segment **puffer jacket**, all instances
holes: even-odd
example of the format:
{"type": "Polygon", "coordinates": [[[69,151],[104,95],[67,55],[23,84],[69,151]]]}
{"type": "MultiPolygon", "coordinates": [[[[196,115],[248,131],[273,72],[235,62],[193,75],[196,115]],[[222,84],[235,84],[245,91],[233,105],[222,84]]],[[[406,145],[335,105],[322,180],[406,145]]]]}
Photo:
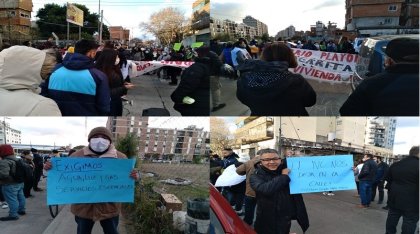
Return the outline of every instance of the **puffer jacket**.
{"type": "Polygon", "coordinates": [[[305,108],[316,104],[316,93],[307,81],[301,75],[292,73],[288,71],[288,63],[276,61],[269,62],[258,60],[246,60],[243,64],[239,65],[238,69],[241,75],[237,82],[237,97],[241,102],[249,107],[251,111],[251,116],[265,116],[272,115],[279,116],[283,115],[290,116],[305,116],[309,115],[305,108]]]}
{"type": "MultiPolygon", "coordinates": [[[[121,203],[114,203],[108,202],[106,203],[97,203],[75,204],[71,204],[71,211],[74,215],[82,218],[91,219],[95,221],[98,221],[115,217],[120,215],[121,210],[121,203]]],[[[127,158],[126,155],[116,150],[112,144],[108,151],[102,155],[98,155],[94,153],[87,147],[79,150],[73,153],[70,157],[79,157],[94,158],[98,158],[102,156],[111,157],[118,159],[123,159],[127,158]]]]}
{"type": "Polygon", "coordinates": [[[0,115],[9,116],[61,116],[61,113],[56,103],[52,100],[38,94],[38,88],[42,81],[41,74],[41,69],[44,63],[46,56],[45,52],[33,48],[22,46],[14,46],[0,52],[0,115]]]}
{"type": "Polygon", "coordinates": [[[17,184],[17,182],[10,176],[15,173],[16,169],[16,161],[18,160],[14,155],[10,155],[5,157],[0,160],[0,185],[6,185],[13,184],[17,184]]]}
{"type": "Polygon", "coordinates": [[[67,54],[64,59],[62,64],[58,65],[47,81],[42,87],[43,88],[42,95],[55,100],[64,116],[107,116],[110,111],[110,91],[107,78],[105,74],[94,67],[94,61],[90,58],[82,54],[76,53],[71,54],[67,54]]]}
{"type": "Polygon", "coordinates": [[[290,180],[289,176],[281,174],[282,167],[280,167],[275,171],[271,171],[267,169],[259,164],[257,164],[254,174],[251,175],[250,180],[251,187],[256,193],[257,206],[256,219],[254,226],[258,234],[289,234],[290,225],[292,220],[296,219],[304,232],[309,228],[309,220],[303,198],[301,194],[290,194],[290,190],[289,186],[290,180]]]}

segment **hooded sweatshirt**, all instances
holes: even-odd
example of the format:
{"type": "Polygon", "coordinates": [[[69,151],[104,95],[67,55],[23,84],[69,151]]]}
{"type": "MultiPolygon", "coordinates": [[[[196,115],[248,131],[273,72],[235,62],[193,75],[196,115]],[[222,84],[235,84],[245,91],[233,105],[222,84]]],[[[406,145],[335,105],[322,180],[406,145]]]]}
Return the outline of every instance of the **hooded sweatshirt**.
{"type": "Polygon", "coordinates": [[[107,77],[105,74],[94,67],[94,61],[86,55],[75,53],[73,54],[67,54],[63,61],[50,76],[48,83],[42,88],[48,87],[48,89],[43,91],[43,95],[51,98],[56,101],[64,117],[65,116],[104,116],[109,114],[110,110],[110,91],[107,77]]]}
{"type": "Polygon", "coordinates": [[[284,61],[275,61],[269,62],[258,60],[247,60],[237,68],[239,69],[242,77],[237,81],[237,97],[241,102],[249,107],[253,116],[282,115],[306,116],[309,114],[304,107],[310,107],[316,103],[316,93],[307,81],[301,75],[292,73],[288,71],[288,63],[284,61]]]}
{"type": "Polygon", "coordinates": [[[41,74],[41,69],[45,59],[46,53],[37,49],[23,46],[14,46],[0,52],[0,115],[19,116],[61,116],[61,113],[56,103],[52,100],[38,94],[37,90],[42,81],[41,74]]]}

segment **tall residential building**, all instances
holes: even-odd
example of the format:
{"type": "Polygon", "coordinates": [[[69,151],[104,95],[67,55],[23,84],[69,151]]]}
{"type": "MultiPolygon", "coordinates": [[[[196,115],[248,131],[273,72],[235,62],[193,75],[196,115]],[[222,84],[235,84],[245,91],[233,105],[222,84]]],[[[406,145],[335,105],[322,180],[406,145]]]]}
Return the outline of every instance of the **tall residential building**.
{"type": "Polygon", "coordinates": [[[29,40],[31,36],[30,37],[30,32],[31,22],[30,22],[33,5],[32,0],[0,0],[0,45],[2,42],[2,40],[9,40],[15,43],[20,43],[25,40],[29,40]]]}
{"type": "Polygon", "coordinates": [[[157,154],[161,157],[165,157],[165,155],[175,155],[176,157],[188,160],[192,160],[194,156],[205,155],[208,153],[210,140],[209,139],[209,132],[203,130],[203,128],[197,128],[196,126],[192,126],[182,129],[154,128],[148,126],[149,121],[147,117],[109,117],[108,119],[107,126],[111,131],[115,138],[122,137],[129,133],[134,133],[139,139],[139,156],[144,156],[148,154],[157,154]]]}
{"type": "Polygon", "coordinates": [[[4,121],[0,121],[0,144],[21,144],[21,131],[19,130],[14,129],[10,127],[10,124],[4,121]]]}
{"type": "Polygon", "coordinates": [[[192,28],[194,31],[195,41],[209,43],[211,34],[210,31],[210,0],[196,0],[192,5],[192,10],[193,14],[192,19],[191,25],[192,23],[192,28]]]}
{"type": "Polygon", "coordinates": [[[110,40],[122,42],[120,43],[128,43],[128,42],[130,38],[130,31],[129,29],[125,29],[121,26],[109,26],[110,38],[110,40]]]}
{"type": "Polygon", "coordinates": [[[257,19],[256,19],[251,16],[247,16],[243,19],[243,23],[249,26],[256,28],[256,35],[260,37],[264,34],[268,34],[268,28],[266,24],[262,22],[257,19]]]}
{"type": "Polygon", "coordinates": [[[419,4],[418,0],[346,0],[346,9],[345,22],[347,30],[356,32],[361,35],[370,35],[370,36],[391,34],[418,33],[419,21],[419,4]]]}
{"type": "Polygon", "coordinates": [[[295,36],[296,30],[295,32],[295,27],[292,25],[286,28],[287,29],[282,30],[277,33],[276,38],[288,39],[294,36],[295,36]]]}
{"type": "Polygon", "coordinates": [[[366,130],[365,144],[374,146],[388,149],[393,150],[394,141],[396,128],[397,119],[394,117],[368,117],[367,123],[366,130]]]}
{"type": "Polygon", "coordinates": [[[255,38],[257,35],[257,29],[254,27],[247,25],[243,23],[237,23],[231,20],[226,19],[224,20],[213,18],[211,18],[210,28],[212,37],[214,37],[218,34],[227,34],[231,36],[233,38],[245,38],[250,40],[255,38]]]}

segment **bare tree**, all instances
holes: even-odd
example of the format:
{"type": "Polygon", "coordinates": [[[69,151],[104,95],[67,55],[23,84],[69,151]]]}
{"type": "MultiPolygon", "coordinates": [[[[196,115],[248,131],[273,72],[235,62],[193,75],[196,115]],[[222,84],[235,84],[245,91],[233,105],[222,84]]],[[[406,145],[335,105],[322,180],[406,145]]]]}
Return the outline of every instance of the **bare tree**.
{"type": "Polygon", "coordinates": [[[161,10],[151,15],[148,22],[142,22],[139,26],[143,29],[152,34],[164,45],[168,45],[172,43],[181,41],[186,30],[186,26],[188,22],[183,13],[178,8],[169,7],[161,10]]]}
{"type": "Polygon", "coordinates": [[[220,155],[223,148],[231,147],[233,142],[233,136],[231,132],[229,130],[228,126],[224,120],[220,118],[216,117],[210,117],[210,147],[212,151],[220,155]]]}

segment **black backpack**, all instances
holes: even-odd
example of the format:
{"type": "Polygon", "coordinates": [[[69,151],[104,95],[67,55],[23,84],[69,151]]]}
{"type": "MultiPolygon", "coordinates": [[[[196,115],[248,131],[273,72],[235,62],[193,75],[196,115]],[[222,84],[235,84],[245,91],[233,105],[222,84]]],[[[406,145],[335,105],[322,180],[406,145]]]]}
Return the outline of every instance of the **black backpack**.
{"type": "Polygon", "coordinates": [[[21,183],[27,180],[29,180],[32,176],[30,172],[30,166],[25,163],[22,159],[17,159],[19,160],[14,161],[16,166],[15,167],[15,173],[12,173],[12,170],[10,175],[16,182],[21,183]]]}

